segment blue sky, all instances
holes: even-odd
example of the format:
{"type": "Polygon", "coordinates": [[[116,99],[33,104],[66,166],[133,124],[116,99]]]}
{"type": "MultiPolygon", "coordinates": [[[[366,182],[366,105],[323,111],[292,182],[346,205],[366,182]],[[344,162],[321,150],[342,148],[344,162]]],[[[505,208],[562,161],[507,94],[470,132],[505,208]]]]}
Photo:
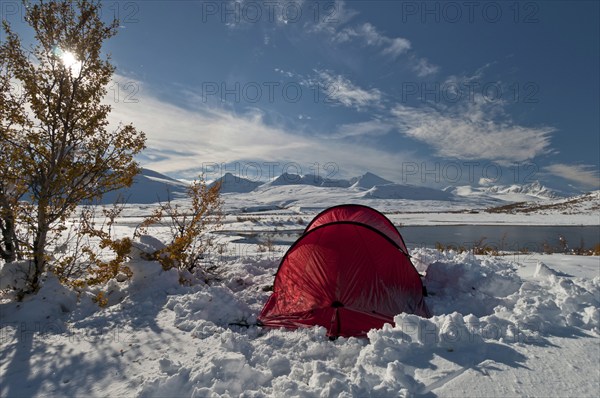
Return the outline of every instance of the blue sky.
{"type": "MultiPolygon", "coordinates": [[[[266,178],[283,171],[343,178],[371,171],[398,182],[432,186],[525,183],[537,180],[557,188],[598,189],[598,166],[600,162],[599,3],[595,1],[499,2],[377,1],[105,1],[105,16],[118,15],[122,24],[119,34],[105,46],[118,70],[107,100],[113,104],[113,121],[133,122],[148,134],[148,149],[140,159],[143,166],[180,178],[190,178],[204,170],[210,177],[228,171],[250,178],[266,178]]],[[[12,9],[4,8],[3,17],[15,19],[12,9]]]]}

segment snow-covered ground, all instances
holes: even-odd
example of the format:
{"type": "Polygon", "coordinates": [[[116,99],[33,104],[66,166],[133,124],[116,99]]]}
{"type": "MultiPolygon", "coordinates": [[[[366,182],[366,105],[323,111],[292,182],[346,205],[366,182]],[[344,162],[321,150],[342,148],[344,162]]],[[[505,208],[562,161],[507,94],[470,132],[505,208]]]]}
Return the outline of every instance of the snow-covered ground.
{"type": "MultiPolygon", "coordinates": [[[[219,281],[183,287],[175,270],[164,272],[157,263],[132,259],[130,266],[134,273],[133,279],[93,288],[78,294],[63,287],[49,274],[41,292],[19,303],[8,300],[10,293],[4,292],[0,304],[0,396],[243,396],[248,397],[275,396],[450,396],[596,396],[600,388],[600,258],[596,256],[551,255],[514,253],[493,257],[418,248],[412,251],[414,265],[423,273],[430,296],[425,299],[434,316],[431,320],[400,313],[393,324],[369,333],[368,339],[342,338],[331,342],[320,327],[294,331],[261,329],[253,324],[268,296],[280,258],[287,246],[266,247],[248,243],[233,243],[235,236],[222,236],[223,251],[206,259],[220,265],[219,281]],[[100,290],[108,294],[108,307],[100,308],[92,299],[100,290]]],[[[241,230],[303,229],[320,205],[294,207],[251,214],[233,212],[226,218],[226,228],[241,230]]],[[[507,214],[423,213],[399,214],[403,207],[396,207],[389,215],[394,222],[425,224],[456,221],[479,223],[485,215],[492,222],[507,222],[507,214]]],[[[132,229],[153,206],[131,206],[117,225],[118,234],[131,235],[132,229]]],[[[556,224],[555,216],[537,214],[540,224],[556,224]]],[[[10,278],[9,266],[2,270],[2,279],[10,278]]],[[[290,187],[271,187],[277,191],[290,187]]],[[[162,231],[154,231],[160,240],[162,231]]]]}
{"type": "MultiPolygon", "coordinates": [[[[245,213],[254,213],[259,217],[271,214],[311,216],[328,207],[344,203],[353,203],[367,205],[386,213],[396,225],[450,225],[465,224],[490,225],[600,225],[600,191],[571,198],[548,199],[540,200],[533,197],[520,194],[503,194],[502,198],[478,195],[456,197],[444,200],[437,196],[430,194],[423,188],[413,189],[407,199],[398,198],[391,194],[403,192],[404,187],[394,184],[375,187],[366,191],[351,188],[321,187],[304,185],[262,186],[251,192],[224,195],[227,211],[232,214],[245,213]],[[522,209],[509,209],[493,212],[486,210],[501,206],[507,206],[519,201],[526,201],[527,205],[522,209]],[[377,198],[378,192],[390,193],[391,198],[377,198]],[[419,195],[428,195],[434,199],[412,200],[419,195]]],[[[437,195],[446,192],[438,191],[437,195]]]]}

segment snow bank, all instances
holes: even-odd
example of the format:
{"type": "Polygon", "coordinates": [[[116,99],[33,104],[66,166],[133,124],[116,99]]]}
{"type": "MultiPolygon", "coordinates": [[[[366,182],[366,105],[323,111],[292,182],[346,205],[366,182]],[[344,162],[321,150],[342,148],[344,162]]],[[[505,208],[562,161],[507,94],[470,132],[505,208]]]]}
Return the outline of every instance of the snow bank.
{"type": "Polygon", "coordinates": [[[62,329],[64,315],[72,311],[76,308],[78,300],[77,293],[61,285],[58,279],[52,273],[42,275],[43,284],[38,293],[33,296],[28,296],[24,298],[23,302],[10,305],[6,305],[2,307],[2,322],[19,323],[30,325],[49,324],[46,328],[53,329],[62,329]]]}
{"type": "MultiPolygon", "coordinates": [[[[91,302],[92,290],[79,297],[50,277],[39,294],[20,304],[12,303],[3,307],[2,320],[10,325],[2,328],[4,363],[0,365],[0,376],[7,381],[9,395],[176,396],[203,397],[232,396],[255,397],[269,396],[340,397],[371,396],[390,397],[424,395],[545,395],[550,390],[563,395],[574,391],[568,383],[559,386],[543,387],[555,376],[531,376],[530,361],[535,357],[555,349],[554,339],[580,337],[578,353],[597,346],[599,332],[600,277],[574,278],[566,276],[551,265],[539,263],[528,278],[519,276],[520,265],[504,258],[420,249],[413,252],[413,260],[424,277],[430,294],[425,300],[435,316],[427,320],[410,314],[397,314],[392,325],[369,331],[367,339],[345,338],[329,341],[322,326],[294,331],[263,329],[255,325],[257,315],[268,296],[278,264],[275,259],[235,258],[224,260],[218,282],[208,285],[180,286],[176,270],[165,271],[155,262],[136,260],[129,265],[134,274],[131,281],[98,287],[113,296],[107,308],[101,309],[91,302]],[[36,339],[33,353],[18,351],[23,342],[17,321],[46,317],[63,322],[71,335],[56,331],[54,339],[36,339]],[[523,391],[516,383],[513,390],[477,389],[485,383],[496,386],[501,376],[513,380],[531,380],[539,385],[523,391]],[[448,394],[458,384],[465,393],[448,394]],[[77,336],[92,336],[83,340],[77,336]]],[[[560,362],[559,373],[566,380],[583,369],[591,376],[595,371],[589,367],[568,369],[560,362]]],[[[590,376],[588,385],[576,390],[577,395],[587,395],[598,388],[597,380],[590,376]]],[[[145,237],[135,246],[141,251],[155,248],[160,243],[145,237]]],[[[568,357],[568,351],[553,351],[543,363],[554,363],[556,352],[568,357]]]]}
{"type": "MultiPolygon", "coordinates": [[[[196,360],[185,364],[174,364],[168,355],[160,359],[161,374],[145,382],[138,392],[141,397],[168,395],[201,396],[404,396],[428,393],[485,361],[494,361],[512,366],[521,366],[526,358],[514,348],[529,344],[540,345],[551,335],[570,335],[581,329],[598,334],[598,303],[600,280],[569,280],[554,273],[540,281],[525,281],[518,276],[516,264],[499,258],[478,258],[468,254],[440,253],[423,249],[415,252],[415,258],[429,265],[425,281],[431,294],[427,301],[435,316],[428,320],[407,313],[395,316],[395,325],[386,325],[380,330],[370,330],[368,339],[342,338],[332,342],[327,339],[325,329],[318,327],[293,331],[263,330],[254,326],[240,327],[245,322],[252,324],[260,307],[257,303],[249,305],[228,287],[206,287],[190,295],[172,297],[166,306],[175,312],[174,326],[196,338],[196,360]]],[[[255,290],[261,277],[255,268],[244,290],[255,290]]]]}
{"type": "Polygon", "coordinates": [[[30,266],[28,261],[17,261],[10,263],[0,263],[0,290],[9,289],[21,289],[25,287],[26,282],[26,278],[29,266],[30,266]]]}
{"type": "Polygon", "coordinates": [[[561,335],[571,333],[567,328],[575,326],[598,334],[598,328],[600,297],[600,276],[592,279],[570,278],[540,262],[536,266],[532,281],[523,280],[518,275],[515,263],[497,258],[485,257],[481,259],[466,253],[458,255],[450,252],[442,261],[434,262],[429,266],[425,280],[427,287],[434,295],[428,300],[428,304],[434,313],[446,313],[452,311],[478,315],[483,325],[495,329],[501,334],[509,329],[526,333],[526,338],[537,338],[549,332],[561,335]]]}

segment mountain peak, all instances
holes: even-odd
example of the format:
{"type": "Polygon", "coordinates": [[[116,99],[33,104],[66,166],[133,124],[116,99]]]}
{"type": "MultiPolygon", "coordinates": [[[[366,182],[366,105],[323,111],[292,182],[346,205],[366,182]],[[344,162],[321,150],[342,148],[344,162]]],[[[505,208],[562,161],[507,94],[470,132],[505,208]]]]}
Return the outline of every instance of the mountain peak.
{"type": "Polygon", "coordinates": [[[558,198],[562,196],[555,191],[546,187],[536,180],[530,183],[524,184],[501,185],[495,186],[491,186],[484,188],[484,192],[503,194],[522,194],[547,199],[558,198]]]}
{"type": "Polygon", "coordinates": [[[393,182],[385,179],[374,174],[375,173],[367,172],[360,176],[350,179],[350,183],[352,186],[352,188],[357,188],[370,189],[374,187],[374,186],[392,184],[393,182]]]}
{"type": "Polygon", "coordinates": [[[259,181],[255,181],[240,177],[228,172],[221,177],[211,183],[208,187],[211,187],[218,183],[221,183],[220,192],[223,193],[246,193],[252,191],[263,183],[259,181]]]}

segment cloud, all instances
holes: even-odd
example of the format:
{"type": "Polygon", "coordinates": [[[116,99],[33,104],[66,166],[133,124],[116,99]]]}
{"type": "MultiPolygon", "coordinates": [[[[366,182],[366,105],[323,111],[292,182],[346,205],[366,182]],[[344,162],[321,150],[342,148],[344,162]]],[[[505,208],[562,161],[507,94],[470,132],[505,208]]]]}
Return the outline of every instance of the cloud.
{"type": "MultiPolygon", "coordinates": [[[[410,40],[400,37],[389,37],[379,32],[375,26],[368,22],[359,25],[346,27],[342,29],[338,29],[339,25],[328,25],[327,29],[321,28],[312,31],[327,32],[330,36],[332,41],[337,43],[358,42],[365,46],[381,49],[381,54],[396,60],[401,55],[409,52],[412,47],[410,40]]],[[[438,66],[431,63],[425,58],[421,58],[411,54],[408,61],[411,69],[416,72],[417,76],[424,77],[437,73],[440,70],[438,66]]]]}
{"type": "Polygon", "coordinates": [[[596,166],[590,165],[572,165],[557,163],[545,167],[544,169],[553,175],[572,181],[589,188],[600,189],[600,176],[596,166]]]}
{"type": "Polygon", "coordinates": [[[292,72],[288,71],[278,68],[274,68],[274,71],[283,75],[289,78],[292,78],[298,76],[298,75],[292,72]]]}
{"type": "Polygon", "coordinates": [[[133,124],[146,133],[148,148],[140,158],[142,166],[180,178],[194,178],[205,164],[241,162],[277,162],[281,165],[291,162],[299,163],[307,173],[311,165],[333,162],[339,166],[339,175],[352,176],[370,170],[391,178],[399,173],[397,165],[404,161],[415,161],[414,156],[406,152],[396,151],[390,152],[341,140],[334,146],[323,144],[322,136],[310,136],[286,127],[265,122],[265,115],[257,109],[251,109],[241,114],[227,109],[213,108],[202,102],[197,102],[185,109],[163,100],[148,87],[140,82],[134,83],[132,79],[115,76],[115,80],[129,81],[138,86],[137,103],[120,101],[116,103],[108,96],[105,102],[112,101],[113,110],[110,115],[111,127],[116,126],[120,122],[133,124]]]}
{"type": "Polygon", "coordinates": [[[317,3],[314,4],[314,13],[313,18],[315,23],[307,29],[311,32],[325,32],[332,36],[336,35],[340,27],[346,24],[357,15],[359,14],[358,11],[348,8],[345,1],[341,0],[336,0],[332,3],[328,3],[323,5],[317,3]]]}
{"type": "Polygon", "coordinates": [[[329,71],[316,71],[317,75],[316,82],[314,79],[305,81],[304,83],[313,87],[317,87],[322,90],[329,100],[334,103],[338,103],[346,107],[351,107],[358,110],[368,106],[379,106],[382,98],[382,92],[375,88],[371,89],[364,89],[354,84],[353,82],[341,75],[336,75],[329,71]]]}
{"type": "Polygon", "coordinates": [[[371,120],[362,122],[340,125],[335,133],[329,136],[329,138],[335,138],[335,139],[352,137],[371,136],[378,136],[386,134],[395,128],[393,125],[374,119],[376,120],[371,120]]]}
{"type": "Polygon", "coordinates": [[[410,41],[402,37],[392,38],[388,37],[378,32],[376,28],[371,23],[365,23],[357,27],[349,27],[342,30],[334,35],[334,41],[341,43],[350,41],[355,39],[362,41],[364,45],[382,48],[382,54],[392,56],[390,57],[395,58],[411,49],[410,41]]]}
{"type": "Polygon", "coordinates": [[[418,77],[425,77],[436,73],[439,71],[439,67],[430,63],[426,58],[416,58],[412,67],[412,69],[416,72],[418,77]]]}
{"type": "Polygon", "coordinates": [[[550,134],[556,130],[551,127],[526,127],[515,124],[510,121],[495,121],[496,117],[504,112],[500,105],[486,104],[484,100],[480,99],[465,105],[457,106],[453,109],[438,109],[429,106],[418,108],[401,105],[396,105],[391,112],[401,133],[409,137],[427,144],[434,148],[437,156],[462,159],[486,159],[505,164],[529,160],[539,155],[550,153],[550,134]]]}
{"type": "Polygon", "coordinates": [[[481,177],[478,182],[479,185],[482,186],[487,187],[495,185],[497,183],[497,179],[496,179],[481,177]]]}
{"type": "Polygon", "coordinates": [[[274,71],[290,79],[297,79],[302,86],[308,87],[311,91],[315,91],[316,95],[324,95],[326,99],[325,103],[336,105],[342,105],[346,107],[361,110],[367,107],[382,107],[381,103],[383,96],[382,92],[377,88],[365,89],[360,87],[344,76],[328,70],[314,70],[313,76],[308,76],[284,70],[276,67],[274,71]]]}

